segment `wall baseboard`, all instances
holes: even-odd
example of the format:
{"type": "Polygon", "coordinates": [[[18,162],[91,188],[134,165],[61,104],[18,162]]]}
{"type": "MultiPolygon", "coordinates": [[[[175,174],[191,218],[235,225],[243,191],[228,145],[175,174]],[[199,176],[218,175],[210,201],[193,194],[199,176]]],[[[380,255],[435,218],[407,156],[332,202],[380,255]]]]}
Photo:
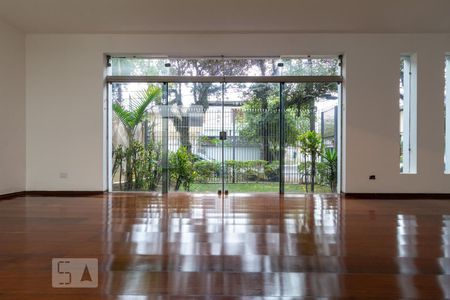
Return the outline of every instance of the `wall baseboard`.
{"type": "MultiPolygon", "coordinates": [[[[450,194],[426,193],[343,193],[341,194],[344,198],[355,199],[390,199],[394,200],[403,199],[450,199],[450,194]]],[[[96,196],[103,195],[109,193],[106,191],[23,191],[19,192],[4,194],[0,194],[0,200],[4,200],[27,196],[59,197],[71,197],[92,196],[96,196]]]]}
{"type": "Polygon", "coordinates": [[[34,196],[55,197],[70,197],[91,196],[95,196],[102,195],[108,192],[104,191],[22,191],[20,192],[11,193],[5,194],[0,194],[0,200],[4,200],[27,196],[34,196]]]}
{"type": "Polygon", "coordinates": [[[70,197],[87,196],[91,196],[102,195],[106,193],[106,191],[27,191],[24,193],[28,196],[39,196],[58,197],[56,196],[65,197],[70,197]]]}
{"type": "Polygon", "coordinates": [[[428,193],[342,193],[343,198],[358,199],[391,199],[395,200],[400,199],[450,199],[450,194],[428,193]]]}
{"type": "Polygon", "coordinates": [[[19,197],[23,197],[26,196],[26,192],[24,191],[19,191],[21,192],[17,192],[5,194],[0,194],[0,200],[6,200],[15,198],[19,197]]]}

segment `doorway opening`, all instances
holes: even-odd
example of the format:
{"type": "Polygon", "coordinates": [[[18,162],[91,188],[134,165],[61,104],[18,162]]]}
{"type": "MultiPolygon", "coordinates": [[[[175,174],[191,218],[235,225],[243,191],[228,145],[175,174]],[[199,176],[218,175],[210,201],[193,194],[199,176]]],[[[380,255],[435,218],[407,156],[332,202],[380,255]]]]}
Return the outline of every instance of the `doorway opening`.
{"type": "Polygon", "coordinates": [[[110,166],[109,191],[153,191],[164,193],[174,191],[234,193],[278,192],[283,193],[318,193],[339,192],[338,150],[340,137],[340,103],[342,76],[341,71],[342,57],[262,58],[159,58],[137,57],[108,57],[109,71],[108,81],[110,166]]]}

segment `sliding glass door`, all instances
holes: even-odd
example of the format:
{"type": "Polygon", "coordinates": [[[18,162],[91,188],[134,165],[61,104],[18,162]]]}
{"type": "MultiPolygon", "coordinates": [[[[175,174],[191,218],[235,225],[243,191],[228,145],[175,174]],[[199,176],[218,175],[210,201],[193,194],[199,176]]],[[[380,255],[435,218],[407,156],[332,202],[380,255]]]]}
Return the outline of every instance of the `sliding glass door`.
{"type": "Polygon", "coordinates": [[[227,133],[227,139],[223,142],[225,166],[225,179],[228,192],[278,192],[280,177],[279,171],[280,141],[280,84],[272,83],[246,83],[238,84],[229,83],[224,85],[225,89],[223,108],[224,122],[223,131],[227,133]]]}
{"type": "Polygon", "coordinates": [[[151,191],[161,193],[184,191],[204,193],[313,192],[335,192],[337,188],[337,165],[339,84],[342,80],[333,68],[338,68],[337,59],[318,61],[308,60],[288,61],[276,63],[276,59],[245,59],[213,60],[177,59],[164,63],[159,59],[135,59],[123,60],[116,58],[117,62],[112,64],[112,76],[108,76],[111,132],[109,139],[111,150],[110,191],[151,191]],[[326,76],[316,70],[330,68],[326,76]],[[310,68],[309,74],[303,74],[306,67],[310,68]]]}

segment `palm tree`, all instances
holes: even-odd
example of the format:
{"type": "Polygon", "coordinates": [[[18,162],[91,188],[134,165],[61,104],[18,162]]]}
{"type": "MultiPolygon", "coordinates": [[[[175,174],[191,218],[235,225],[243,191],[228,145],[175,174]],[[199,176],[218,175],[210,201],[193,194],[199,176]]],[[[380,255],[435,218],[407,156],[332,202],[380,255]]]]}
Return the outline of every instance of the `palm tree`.
{"type": "Polygon", "coordinates": [[[161,89],[151,85],[148,89],[141,92],[135,98],[130,101],[130,109],[128,110],[119,103],[113,103],[112,108],[116,116],[124,126],[127,136],[128,148],[124,149],[126,165],[125,177],[126,179],[125,190],[131,190],[133,185],[133,165],[134,167],[133,158],[135,153],[134,149],[136,143],[135,138],[136,130],[140,124],[144,121],[147,116],[147,108],[152,102],[156,102],[161,95],[161,89]]]}
{"type": "Polygon", "coordinates": [[[128,141],[128,145],[131,145],[134,140],[135,133],[138,125],[142,123],[145,120],[147,108],[152,102],[156,102],[157,99],[161,97],[161,89],[151,85],[148,89],[141,92],[135,98],[130,101],[130,105],[131,109],[128,110],[118,103],[113,103],[112,108],[115,114],[121,122],[126,130],[128,141]]]}

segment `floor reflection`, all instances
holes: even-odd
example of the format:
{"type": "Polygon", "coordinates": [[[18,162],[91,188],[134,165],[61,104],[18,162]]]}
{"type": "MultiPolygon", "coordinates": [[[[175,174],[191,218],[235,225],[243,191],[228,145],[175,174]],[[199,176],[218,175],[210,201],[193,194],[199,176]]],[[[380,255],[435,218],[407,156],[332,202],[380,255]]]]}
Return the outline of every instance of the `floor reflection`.
{"type": "Polygon", "coordinates": [[[175,295],[197,293],[206,295],[291,296],[304,296],[310,293],[320,295],[340,295],[338,273],[345,269],[340,258],[342,251],[340,198],[334,197],[307,196],[287,197],[261,194],[257,196],[243,195],[221,198],[214,195],[198,195],[174,194],[167,197],[108,198],[108,222],[107,233],[104,243],[109,246],[108,253],[115,256],[111,266],[113,272],[106,277],[106,288],[120,294],[139,294],[154,288],[158,293],[175,295]]]}
{"type": "Polygon", "coordinates": [[[246,296],[251,299],[308,298],[392,299],[407,298],[437,299],[450,298],[450,203],[445,200],[385,200],[343,199],[334,195],[309,195],[243,194],[220,198],[213,194],[194,195],[175,193],[165,197],[154,194],[134,194],[130,193],[90,197],[25,197],[0,202],[0,236],[3,242],[0,248],[0,298],[15,295],[15,299],[25,299],[30,295],[43,299],[56,299],[70,295],[75,299],[96,299],[109,297],[113,299],[196,298],[201,297],[223,299],[246,296]],[[50,262],[53,257],[97,258],[99,262],[99,288],[82,290],[52,290],[50,262]]]}
{"type": "MultiPolygon", "coordinates": [[[[342,200],[337,196],[317,195],[313,196],[243,195],[220,198],[214,195],[197,195],[175,194],[165,198],[110,199],[109,204],[107,236],[105,243],[111,246],[109,253],[116,257],[112,267],[115,271],[127,270],[126,278],[119,272],[112,272],[107,277],[107,287],[120,294],[140,294],[155,288],[152,292],[178,296],[183,294],[294,297],[317,295],[325,297],[373,297],[377,299],[387,296],[405,298],[450,296],[448,277],[450,265],[448,238],[449,215],[442,215],[440,222],[436,221],[435,215],[420,211],[404,202],[357,200],[342,200]],[[431,287],[429,291],[422,291],[420,281],[431,287]],[[125,215],[129,218],[126,223],[121,222],[125,215]],[[131,255],[139,259],[125,259],[131,255]]],[[[431,202],[442,206],[443,202],[431,202]]],[[[450,213],[450,207],[444,207],[450,213]]]]}

